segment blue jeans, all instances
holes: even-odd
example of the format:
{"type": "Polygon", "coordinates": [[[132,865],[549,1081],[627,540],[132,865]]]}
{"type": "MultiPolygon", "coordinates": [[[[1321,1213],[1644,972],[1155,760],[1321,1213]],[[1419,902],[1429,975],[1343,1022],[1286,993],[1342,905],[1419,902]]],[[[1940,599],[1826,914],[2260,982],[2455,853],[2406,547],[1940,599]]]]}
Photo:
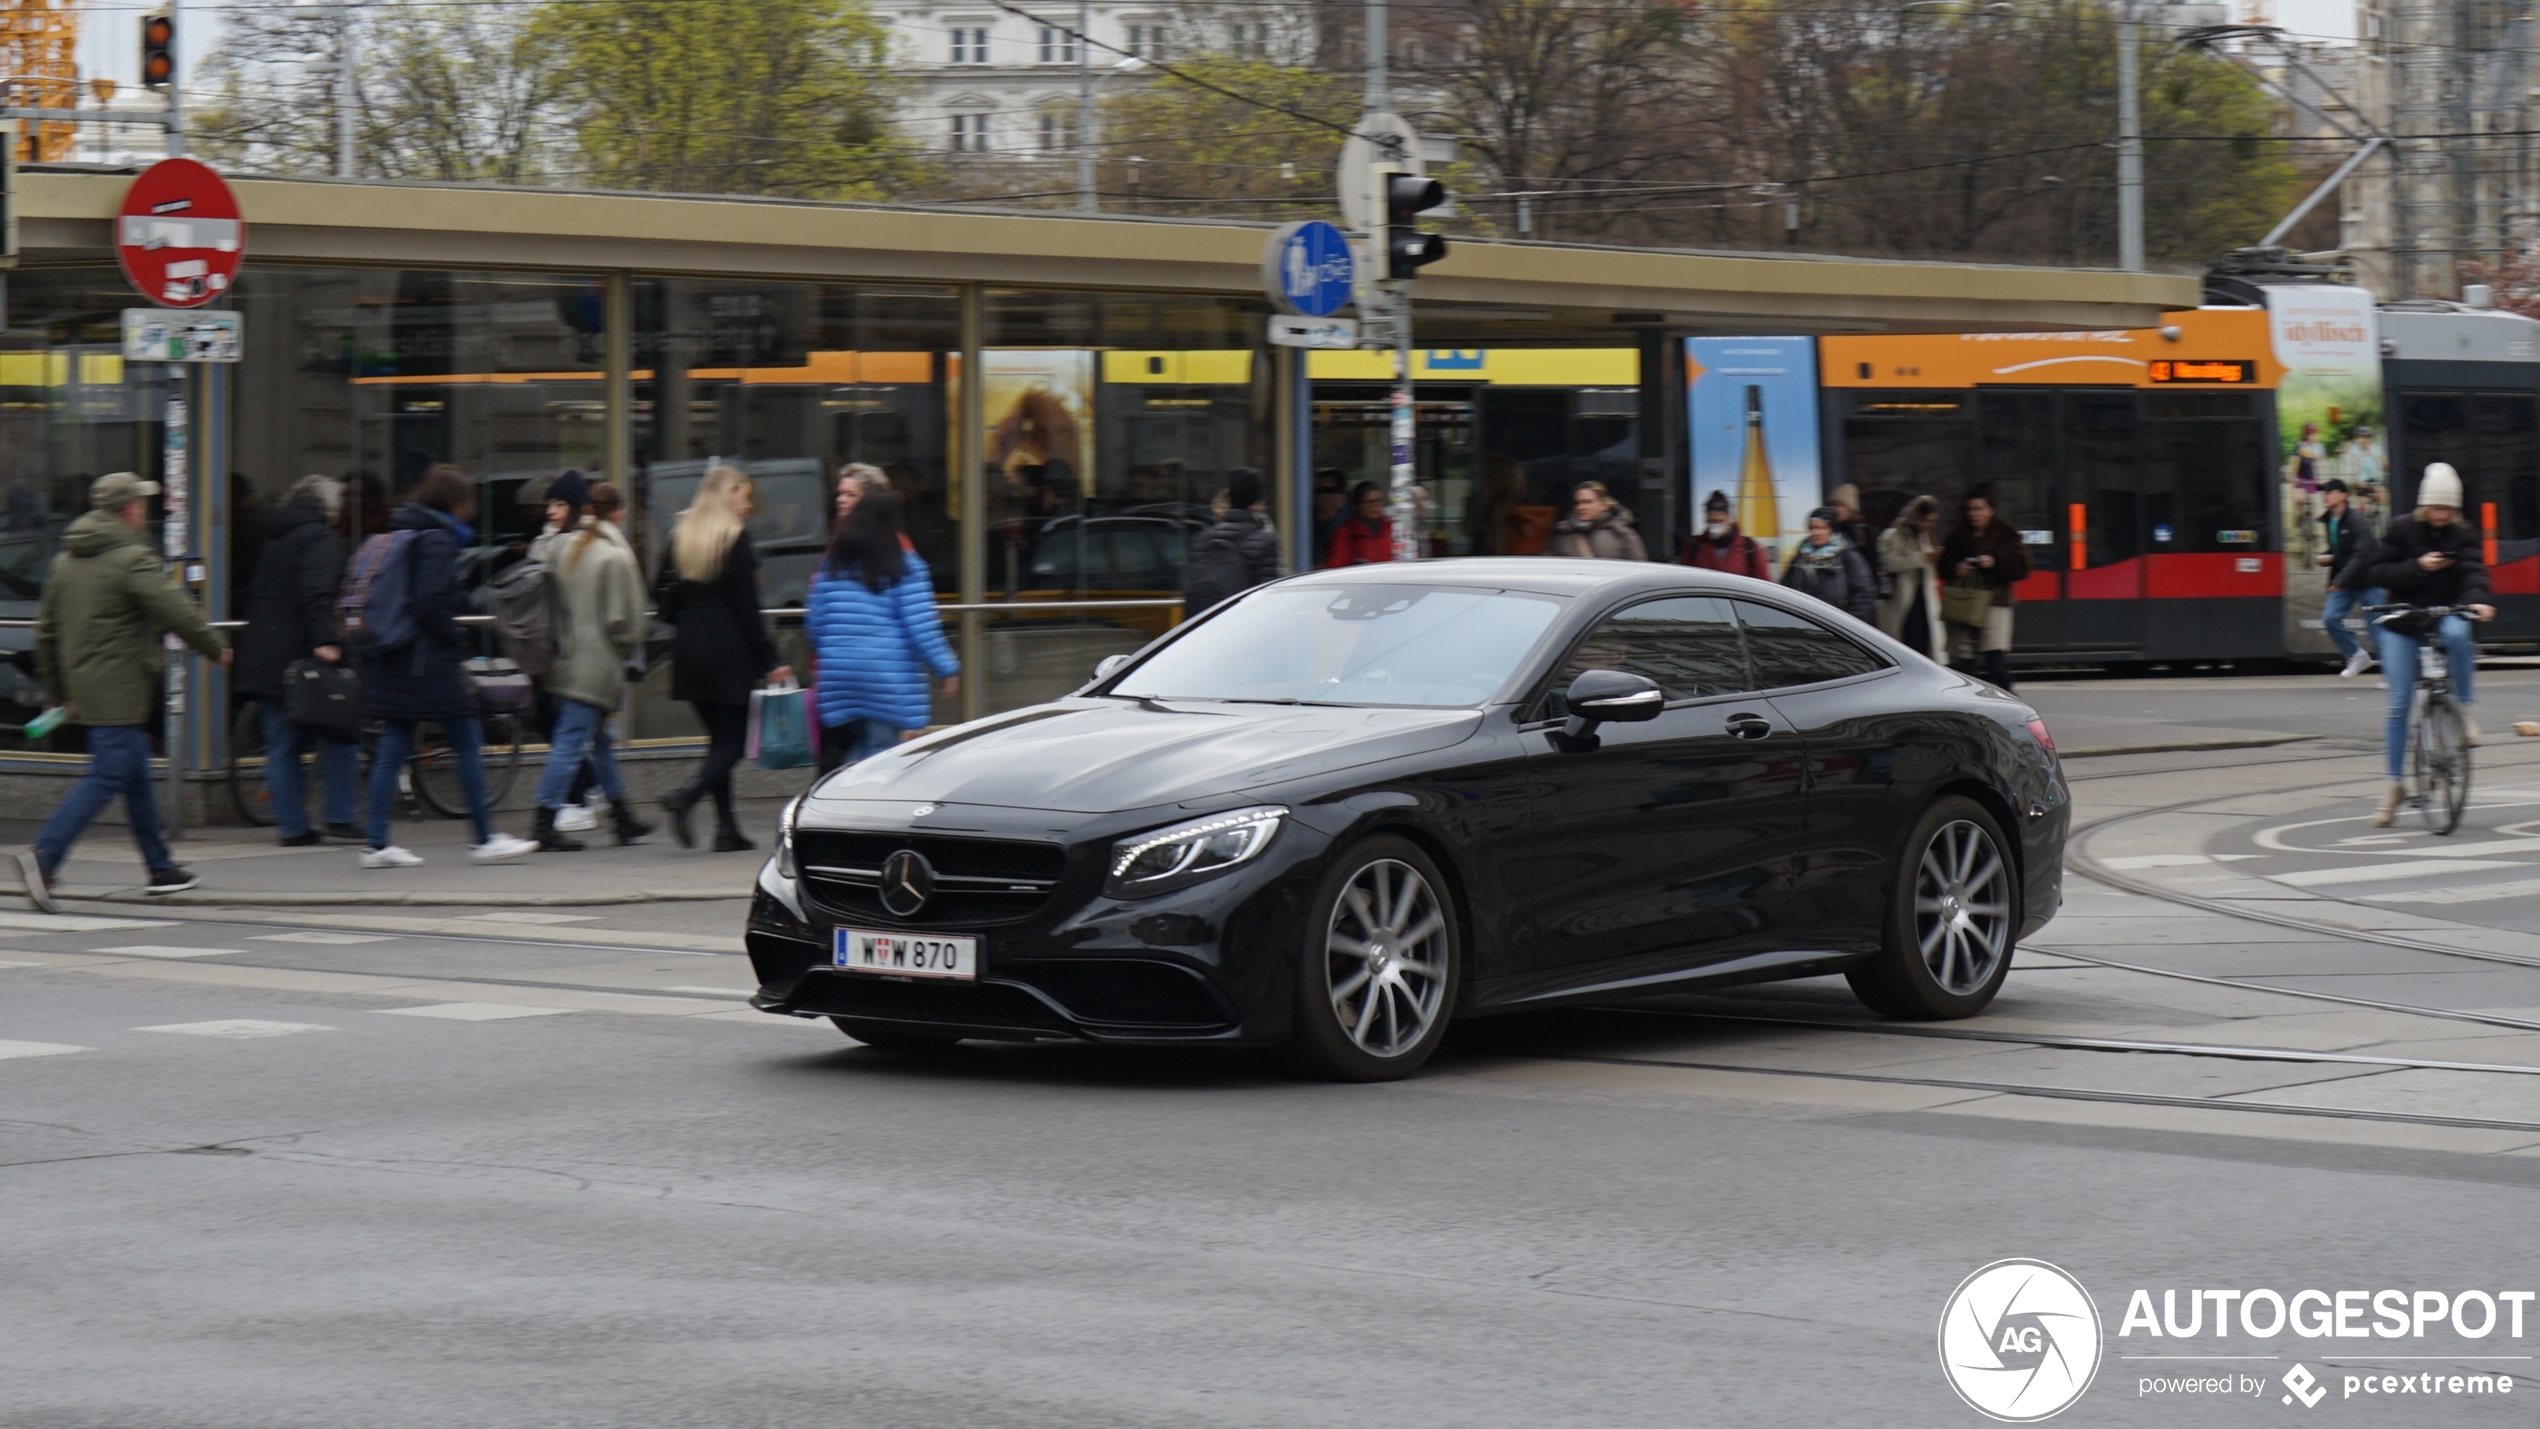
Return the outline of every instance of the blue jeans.
{"type": "Polygon", "coordinates": [[[120,794],[126,803],[132,834],[147,868],[153,871],[174,867],[174,857],[164,841],[151,781],[149,741],[142,726],[91,726],[88,735],[91,764],[43,826],[35,845],[41,867],[49,877],[57,869],[88,824],[120,794]]]}
{"type": "MultiPolygon", "coordinates": [[[[2385,748],[2388,777],[2392,783],[2403,782],[2410,720],[2419,672],[2420,645],[2416,639],[2376,627],[2380,657],[2389,688],[2385,729],[2385,748]]],[[[2456,615],[2443,618],[2437,635],[2444,649],[2454,702],[2465,707],[2474,703],[2475,647],[2468,618],[2456,615]]]]}
{"type": "Polygon", "coordinates": [[[550,734],[551,750],[537,786],[536,803],[551,811],[564,805],[587,759],[594,781],[613,807],[625,804],[625,790],[614,757],[608,710],[575,699],[561,698],[550,734]]]}
{"type": "Polygon", "coordinates": [[[310,831],[301,782],[301,756],[312,743],[316,746],[322,789],[323,820],[330,826],[350,825],[354,820],[354,793],[360,753],[355,745],[303,733],[288,724],[282,700],[259,697],[267,749],[267,783],[280,835],[290,839],[310,831]]]}
{"type": "MultiPolygon", "coordinates": [[[[419,720],[383,719],[371,770],[366,845],[374,849],[387,847],[399,773],[413,757],[419,720]]],[[[488,792],[481,755],[481,734],[477,718],[469,716],[440,721],[452,747],[477,844],[489,841],[493,835],[488,792]]]]}
{"type": "Polygon", "coordinates": [[[886,722],[871,718],[855,718],[840,726],[823,726],[820,735],[820,769],[824,772],[860,761],[886,751],[898,743],[900,731],[886,722]]]}
{"type": "Polygon", "coordinates": [[[2361,592],[2339,588],[2327,590],[2322,609],[2322,625],[2341,658],[2350,659],[2361,647],[2356,634],[2347,627],[2347,620],[2359,606],[2382,603],[2384,593],[2379,591],[2361,592]]]}

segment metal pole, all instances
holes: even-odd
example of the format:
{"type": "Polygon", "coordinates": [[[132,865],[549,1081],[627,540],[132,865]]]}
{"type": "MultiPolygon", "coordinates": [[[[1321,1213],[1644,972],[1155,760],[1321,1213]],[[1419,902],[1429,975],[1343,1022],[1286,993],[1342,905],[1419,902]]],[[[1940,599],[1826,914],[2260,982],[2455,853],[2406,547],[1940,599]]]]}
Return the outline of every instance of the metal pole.
{"type": "Polygon", "coordinates": [[[2119,143],[2119,267],[2134,272],[2145,268],[2145,246],[2143,200],[2143,153],[2140,112],[2139,25],[2135,0],[2125,0],[2118,23],[2119,143]]]}
{"type": "Polygon", "coordinates": [[[1364,107],[1370,112],[1384,112],[1389,104],[1387,64],[1387,0],[1365,0],[1365,90],[1364,107]]]}
{"type": "Polygon", "coordinates": [[[1095,111],[1089,35],[1089,0],[1079,0],[1076,22],[1079,78],[1079,132],[1077,136],[1079,211],[1089,214],[1099,212],[1094,149],[1095,111]]]}
{"type": "MultiPolygon", "coordinates": [[[[181,579],[187,547],[187,525],[191,388],[186,367],[168,364],[170,384],[180,395],[171,395],[166,402],[163,426],[163,460],[161,478],[163,501],[163,553],[181,579]]],[[[172,633],[161,636],[165,647],[164,695],[165,711],[163,740],[167,787],[162,814],[168,837],[177,838],[183,829],[182,780],[187,712],[187,648],[179,637],[172,633]]]]}
{"type": "Polygon", "coordinates": [[[175,66],[168,87],[168,106],[164,152],[168,157],[182,157],[185,152],[182,93],[187,71],[182,52],[184,30],[182,18],[182,0],[168,0],[168,10],[174,33],[175,51],[171,56],[175,66]]]}
{"type": "Polygon", "coordinates": [[[984,329],[984,290],[975,283],[960,289],[957,410],[958,432],[950,447],[948,476],[957,495],[960,596],[965,609],[960,614],[959,637],[961,665],[960,714],[964,722],[984,715],[984,634],[979,608],[984,602],[987,554],[985,470],[984,329]]]}
{"type": "Polygon", "coordinates": [[[1420,559],[1423,532],[1419,529],[1415,455],[1416,429],[1409,302],[1406,293],[1401,302],[1394,349],[1394,383],[1391,398],[1391,463],[1388,517],[1392,526],[1393,556],[1396,561],[1412,561],[1420,559]]]}
{"type": "Polygon", "coordinates": [[[339,4],[336,8],[337,28],[336,114],[337,126],[336,176],[348,179],[355,175],[354,132],[354,85],[355,43],[351,7],[339,4]]]}
{"type": "Polygon", "coordinates": [[[1290,408],[1288,440],[1290,458],[1287,515],[1290,537],[1291,573],[1301,573],[1314,569],[1323,553],[1315,548],[1312,384],[1309,351],[1301,348],[1276,349],[1285,361],[1290,408]]]}

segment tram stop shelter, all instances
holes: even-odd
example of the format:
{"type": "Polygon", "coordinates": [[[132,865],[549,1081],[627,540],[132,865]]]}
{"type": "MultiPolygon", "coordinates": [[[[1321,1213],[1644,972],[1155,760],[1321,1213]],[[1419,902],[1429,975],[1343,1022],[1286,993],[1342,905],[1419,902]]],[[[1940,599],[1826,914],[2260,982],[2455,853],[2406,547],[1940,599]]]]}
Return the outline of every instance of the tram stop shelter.
{"type": "MultiPolygon", "coordinates": [[[[735,461],[755,477],[769,605],[796,607],[830,529],[830,485],[841,463],[866,461],[888,474],[956,632],[967,676],[944,721],[1032,703],[1074,688],[1102,656],[1134,648],[1176,619],[1182,554],[1233,466],[1264,470],[1288,558],[1312,563],[1312,481],[1382,480],[1383,356],[1267,346],[1261,225],[309,179],[233,179],[247,221],[247,263],[222,304],[244,313],[245,360],[189,370],[123,360],[120,311],[145,305],[117,270],[108,227],[131,173],[28,168],[19,175],[20,266],[7,274],[0,368],[0,618],[0,644],[23,650],[57,538],[98,473],[161,470],[169,398],[193,395],[191,520],[215,619],[241,609],[268,511],[303,474],[345,478],[354,532],[374,530],[430,465],[457,464],[485,493],[468,575],[477,581],[542,522],[545,483],[569,467],[618,483],[629,495],[631,534],[650,560],[709,464],[735,461]]],[[[1638,250],[1461,239],[1416,285],[1421,463],[1436,552],[1470,551],[1475,482],[1498,461],[1549,487],[1592,473],[1629,505],[1658,556],[1687,524],[1683,336],[2127,329],[2199,301],[2196,278],[2103,270],[1638,250]]],[[[76,735],[1,742],[7,779],[7,813],[41,813],[80,762],[76,735]]],[[[231,703],[219,671],[199,663],[180,758],[199,784],[226,766],[231,703]]],[[[682,752],[695,730],[656,667],[624,713],[636,754],[682,752]]],[[[0,722],[25,720],[40,695],[23,669],[0,662],[0,722]]],[[[222,817],[220,799],[188,799],[187,818],[222,817]]]]}

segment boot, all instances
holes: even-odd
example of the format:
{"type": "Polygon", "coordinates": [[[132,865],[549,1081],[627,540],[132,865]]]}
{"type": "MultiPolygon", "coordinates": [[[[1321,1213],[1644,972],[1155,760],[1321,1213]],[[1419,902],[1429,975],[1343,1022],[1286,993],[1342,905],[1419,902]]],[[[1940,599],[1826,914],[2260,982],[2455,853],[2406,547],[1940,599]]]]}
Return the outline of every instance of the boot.
{"type": "Polygon", "coordinates": [[[616,841],[619,846],[636,844],[656,832],[658,825],[637,819],[629,805],[621,801],[610,803],[616,841]]]}
{"type": "Polygon", "coordinates": [[[725,852],[749,851],[755,849],[755,843],[744,835],[730,811],[726,809],[719,812],[718,825],[713,851],[720,853],[725,852]]]}
{"type": "Polygon", "coordinates": [[[587,845],[558,830],[556,826],[556,809],[541,806],[536,812],[532,836],[540,852],[569,852],[586,850],[587,845]]]}
{"type": "Polygon", "coordinates": [[[2382,801],[2371,820],[2372,827],[2389,827],[2395,822],[2398,810],[2405,798],[2405,784],[2398,782],[2393,782],[2388,785],[2382,801]]]}
{"type": "Polygon", "coordinates": [[[691,821],[691,812],[701,796],[701,791],[692,786],[682,788],[664,797],[662,805],[672,835],[682,848],[695,848],[695,839],[691,821]]]}

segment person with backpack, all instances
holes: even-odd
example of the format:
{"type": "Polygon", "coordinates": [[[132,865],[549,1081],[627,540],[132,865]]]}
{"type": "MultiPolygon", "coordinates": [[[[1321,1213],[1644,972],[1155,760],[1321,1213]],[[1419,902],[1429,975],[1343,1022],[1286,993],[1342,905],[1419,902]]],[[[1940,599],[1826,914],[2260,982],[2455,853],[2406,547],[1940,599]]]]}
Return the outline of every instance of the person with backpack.
{"type": "Polygon", "coordinates": [[[429,721],[443,728],[454,755],[475,838],[468,855],[481,863],[513,858],[535,850],[536,844],[504,834],[494,826],[484,771],[474,690],[463,667],[464,642],[455,620],[461,603],[456,564],[458,551],[472,540],[476,500],[474,481],[455,467],[441,463],[428,469],[406,503],[392,514],[385,533],[365,539],[352,564],[338,614],[348,641],[360,655],[366,715],[380,722],[381,734],[371,769],[366,845],[359,858],[362,868],[380,870],[420,866],[424,858],[389,841],[399,773],[413,756],[418,726],[429,721]]]}
{"type": "Polygon", "coordinates": [[[58,912],[50,881],[90,822],[119,795],[126,803],[131,831],[147,872],[147,893],[168,894],[194,888],[200,880],[176,864],[162,833],[151,784],[147,726],[164,693],[162,634],[174,633],[199,652],[228,666],[233,654],[167,572],[142,530],[158,485],[127,472],[102,475],[90,487],[91,510],[68,525],[43,587],[35,638],[35,671],[50,703],[68,707],[70,719],[87,727],[90,766],[53,811],[31,849],[17,855],[26,895],[41,911],[58,912]]]}
{"type": "Polygon", "coordinates": [[[364,836],[354,823],[354,796],[359,767],[359,745],[310,733],[290,724],[286,703],[286,670],[301,661],[315,659],[335,667],[345,660],[334,609],[346,563],[344,541],[335,528],[341,512],[344,484],[324,475],[309,475],[293,485],[282,505],[267,517],[233,678],[236,690],[259,701],[266,744],[266,781],[281,845],[289,847],[314,846],[330,836],[349,842],[364,836]],[[301,785],[301,760],[314,744],[322,783],[323,833],[311,827],[301,785]]]}
{"type": "Polygon", "coordinates": [[[549,755],[537,787],[534,840],[542,852],[581,851],[587,846],[557,829],[557,814],[586,762],[610,805],[618,845],[634,844],[656,827],[635,817],[615,760],[609,722],[624,692],[627,662],[639,652],[648,625],[643,579],[631,548],[614,524],[589,511],[590,486],[578,471],[566,471],[551,484],[546,495],[550,528],[531,545],[526,565],[541,568],[556,616],[543,685],[557,705],[549,755]]]}
{"type": "Polygon", "coordinates": [[[769,636],[762,613],[758,557],[745,525],[755,508],[753,482],[740,468],[718,464],[707,471],[674,530],[656,585],[657,616],[674,627],[672,697],[689,703],[709,736],[708,750],[691,781],[662,800],[674,836],[683,847],[695,846],[690,816],[696,803],[711,793],[717,813],[716,852],[748,851],[756,845],[741,832],[733,811],[732,772],[744,755],[752,689],[763,681],[782,685],[793,677],[769,636]]]}
{"type": "Polygon", "coordinates": [[[1705,527],[1691,539],[1689,555],[1683,563],[1699,568],[1720,571],[1770,581],[1770,557],[1759,540],[1743,534],[1731,516],[1731,503],[1725,491],[1715,490],[1704,502],[1705,527]]]}
{"type": "Polygon", "coordinates": [[[812,580],[806,603],[805,631],[823,673],[817,692],[822,772],[879,754],[929,721],[928,677],[932,673],[947,699],[958,693],[959,663],[943,634],[929,567],[900,541],[897,494],[886,488],[866,492],[841,525],[812,580]]]}
{"type": "Polygon", "coordinates": [[[1193,539],[1185,577],[1184,619],[1192,619],[1239,593],[1279,577],[1278,535],[1261,513],[1264,493],[1261,472],[1251,467],[1236,467],[1229,471],[1225,511],[1193,539]]]}

